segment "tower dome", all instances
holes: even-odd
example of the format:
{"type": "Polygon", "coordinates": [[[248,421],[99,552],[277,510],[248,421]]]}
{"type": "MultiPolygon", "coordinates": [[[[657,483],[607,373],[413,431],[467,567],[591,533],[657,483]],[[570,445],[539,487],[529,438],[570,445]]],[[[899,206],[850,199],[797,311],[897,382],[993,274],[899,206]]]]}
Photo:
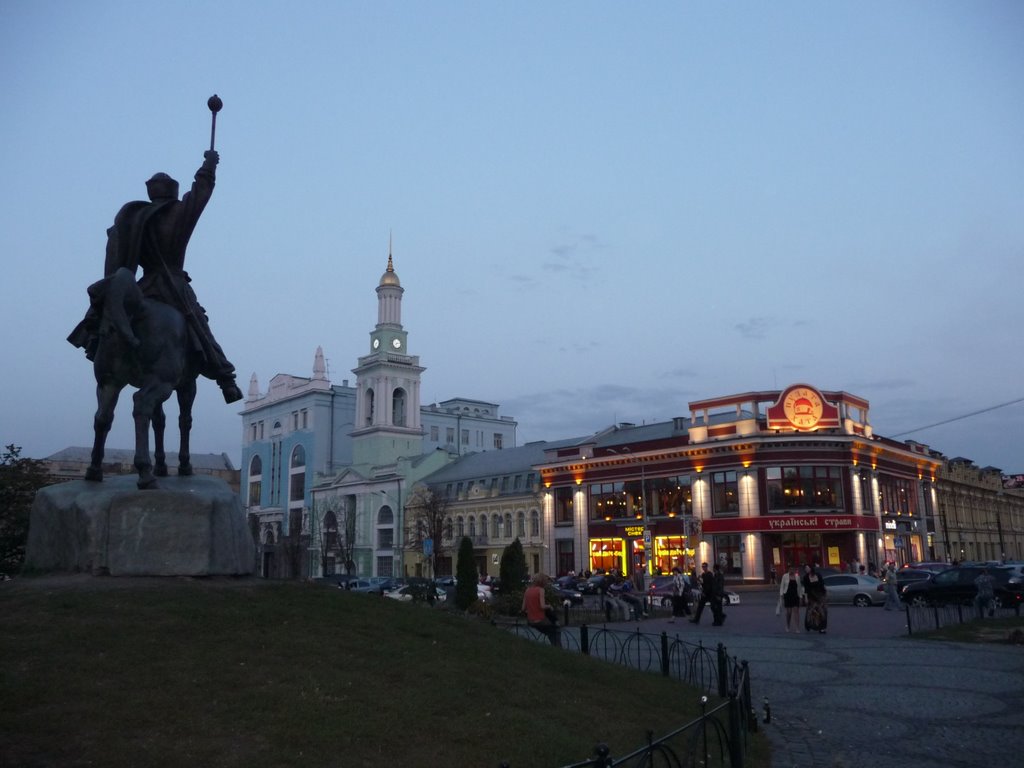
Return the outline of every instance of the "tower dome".
{"type": "Polygon", "coordinates": [[[389,252],[388,262],[386,270],[380,279],[379,286],[391,286],[400,287],[400,282],[396,272],[395,272],[391,255],[389,252]]]}

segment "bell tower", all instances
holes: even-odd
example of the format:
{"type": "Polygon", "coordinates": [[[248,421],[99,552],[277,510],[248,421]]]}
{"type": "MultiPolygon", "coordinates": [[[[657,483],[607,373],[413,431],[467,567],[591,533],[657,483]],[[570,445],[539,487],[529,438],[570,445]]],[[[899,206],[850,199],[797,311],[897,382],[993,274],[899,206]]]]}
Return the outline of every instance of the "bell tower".
{"type": "Polygon", "coordinates": [[[408,336],[401,323],[401,303],[404,292],[393,264],[393,258],[389,248],[387,266],[376,289],[378,300],[378,316],[376,325],[369,335],[370,348],[367,354],[359,358],[357,367],[352,369],[356,377],[356,412],[353,439],[353,463],[377,465],[393,463],[397,457],[422,454],[422,429],[420,419],[420,390],[421,374],[425,369],[419,365],[419,357],[407,353],[408,336]]]}

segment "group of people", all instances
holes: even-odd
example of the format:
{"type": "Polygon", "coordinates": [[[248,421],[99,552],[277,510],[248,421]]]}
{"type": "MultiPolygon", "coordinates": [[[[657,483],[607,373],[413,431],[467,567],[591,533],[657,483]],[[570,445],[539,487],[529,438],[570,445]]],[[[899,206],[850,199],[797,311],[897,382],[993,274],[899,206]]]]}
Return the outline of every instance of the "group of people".
{"type": "Polygon", "coordinates": [[[828,613],[827,592],[822,576],[814,565],[805,565],[803,575],[799,573],[797,566],[793,565],[783,576],[779,585],[779,597],[776,614],[785,612],[787,633],[791,631],[799,632],[800,610],[802,606],[806,607],[804,622],[804,629],[808,632],[818,632],[824,634],[827,630],[828,613]]]}
{"type": "Polygon", "coordinates": [[[627,620],[631,617],[637,621],[648,615],[646,611],[642,593],[632,581],[619,574],[615,574],[610,577],[611,581],[607,583],[604,596],[606,612],[609,617],[614,613],[623,620],[627,620]]]}

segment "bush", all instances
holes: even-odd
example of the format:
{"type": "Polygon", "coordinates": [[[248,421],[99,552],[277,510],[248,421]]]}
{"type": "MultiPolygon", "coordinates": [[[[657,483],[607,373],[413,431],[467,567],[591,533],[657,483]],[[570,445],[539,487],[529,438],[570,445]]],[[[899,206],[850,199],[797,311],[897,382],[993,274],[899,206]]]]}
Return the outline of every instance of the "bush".
{"type": "Polygon", "coordinates": [[[523,591],[517,591],[509,592],[503,591],[493,596],[491,605],[496,614],[506,616],[518,616],[522,610],[523,591]]]}
{"type": "Polygon", "coordinates": [[[467,611],[477,598],[477,569],[472,541],[467,537],[463,537],[460,543],[457,557],[455,602],[458,609],[467,611]]]}
{"type": "Polygon", "coordinates": [[[504,548],[500,562],[499,578],[502,589],[508,593],[521,592],[524,588],[528,573],[525,554],[518,536],[513,542],[504,548]]]}

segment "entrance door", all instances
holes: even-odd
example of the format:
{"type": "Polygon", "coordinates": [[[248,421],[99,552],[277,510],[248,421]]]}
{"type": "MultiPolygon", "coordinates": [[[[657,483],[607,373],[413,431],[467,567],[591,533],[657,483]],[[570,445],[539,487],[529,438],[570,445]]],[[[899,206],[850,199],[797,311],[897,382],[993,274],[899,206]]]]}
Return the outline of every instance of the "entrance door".
{"type": "Polygon", "coordinates": [[[808,565],[817,561],[820,562],[820,547],[815,546],[811,547],[804,543],[790,542],[784,542],[782,549],[784,563],[782,564],[784,569],[789,567],[796,566],[802,569],[804,565],[808,565]]]}

